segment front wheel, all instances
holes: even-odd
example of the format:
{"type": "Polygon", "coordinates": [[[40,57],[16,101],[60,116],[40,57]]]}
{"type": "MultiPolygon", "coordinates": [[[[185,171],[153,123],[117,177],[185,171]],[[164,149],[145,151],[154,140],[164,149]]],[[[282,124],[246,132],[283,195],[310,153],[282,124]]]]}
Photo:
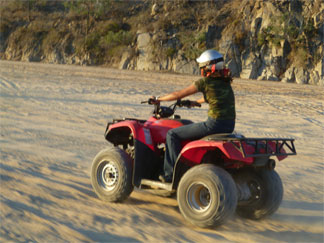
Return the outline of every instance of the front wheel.
{"type": "Polygon", "coordinates": [[[234,179],[237,184],[239,188],[246,188],[249,196],[243,200],[239,201],[236,212],[242,217],[252,219],[260,219],[270,215],[274,213],[279,207],[281,203],[283,196],[283,186],[280,178],[276,171],[272,170],[267,170],[263,169],[259,170],[243,170],[238,172],[234,175],[234,179]]]}
{"type": "Polygon", "coordinates": [[[128,154],[124,151],[116,147],[103,150],[97,154],[93,161],[91,171],[91,182],[94,190],[99,197],[100,198],[106,201],[115,202],[120,202],[126,199],[130,194],[133,190],[132,179],[132,160],[128,154]]]}
{"type": "Polygon", "coordinates": [[[213,227],[222,224],[227,219],[234,214],[237,203],[237,192],[235,184],[230,174],[223,169],[210,164],[202,164],[194,167],[187,171],[181,179],[178,187],[177,198],[180,210],[184,217],[193,224],[202,227],[213,227]]]}

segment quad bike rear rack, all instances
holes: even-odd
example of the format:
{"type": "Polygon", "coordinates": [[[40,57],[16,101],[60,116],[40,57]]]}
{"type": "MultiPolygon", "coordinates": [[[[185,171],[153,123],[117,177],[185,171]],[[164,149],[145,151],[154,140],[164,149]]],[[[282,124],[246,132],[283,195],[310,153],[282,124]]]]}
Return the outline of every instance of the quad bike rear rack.
{"type": "Polygon", "coordinates": [[[254,157],[275,156],[281,156],[296,155],[297,153],[294,144],[295,139],[291,138],[256,138],[234,137],[220,137],[217,136],[208,138],[209,141],[216,140],[218,141],[229,142],[241,153],[244,158],[254,157]],[[254,147],[254,153],[250,154],[246,153],[245,146],[244,148],[243,144],[249,145],[254,147]],[[275,144],[275,149],[269,144],[275,144]]]}

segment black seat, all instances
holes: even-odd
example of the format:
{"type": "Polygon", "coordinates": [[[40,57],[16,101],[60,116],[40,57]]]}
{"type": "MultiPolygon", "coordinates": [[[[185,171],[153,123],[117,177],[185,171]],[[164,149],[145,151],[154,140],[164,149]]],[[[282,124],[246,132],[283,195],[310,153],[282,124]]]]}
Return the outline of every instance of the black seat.
{"type": "Polygon", "coordinates": [[[223,133],[221,134],[215,134],[209,135],[205,137],[204,137],[200,140],[219,140],[231,138],[237,139],[244,138],[244,136],[240,134],[232,133],[223,133]]]}

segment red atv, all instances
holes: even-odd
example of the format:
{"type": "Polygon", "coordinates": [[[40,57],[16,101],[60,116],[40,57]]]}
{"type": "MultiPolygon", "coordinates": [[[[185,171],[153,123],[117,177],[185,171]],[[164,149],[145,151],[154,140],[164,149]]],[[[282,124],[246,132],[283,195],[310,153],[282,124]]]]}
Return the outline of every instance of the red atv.
{"type": "Polygon", "coordinates": [[[193,141],[184,141],[182,150],[175,164],[174,173],[172,183],[162,183],[157,179],[163,168],[166,135],[169,129],[192,123],[192,121],[183,119],[174,113],[177,107],[190,107],[190,100],[178,101],[169,107],[154,104],[153,116],[146,120],[142,120],[130,118],[114,119],[112,123],[108,123],[105,134],[106,140],[115,145],[99,152],[93,160],[91,171],[91,180],[94,191],[103,200],[113,202],[121,202],[129,196],[135,187],[171,194],[177,192],[178,205],[183,216],[192,223],[201,227],[212,227],[221,224],[236,211],[240,216],[253,219],[259,219],[272,214],[277,210],[282,200],[283,190],[281,179],[275,170],[275,160],[269,158],[275,155],[279,161],[290,155],[297,155],[292,138],[246,138],[242,135],[228,134],[216,134],[193,141]]]}

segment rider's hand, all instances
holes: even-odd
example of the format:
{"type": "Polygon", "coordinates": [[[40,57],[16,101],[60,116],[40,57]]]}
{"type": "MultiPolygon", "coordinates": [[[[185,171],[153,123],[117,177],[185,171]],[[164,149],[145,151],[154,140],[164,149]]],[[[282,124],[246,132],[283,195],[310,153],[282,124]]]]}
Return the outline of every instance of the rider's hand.
{"type": "Polygon", "coordinates": [[[190,108],[195,107],[201,107],[201,104],[199,102],[195,101],[190,101],[190,108]]]}
{"type": "Polygon", "coordinates": [[[156,104],[160,103],[160,100],[159,102],[158,97],[152,96],[152,97],[148,99],[148,104],[156,104]]]}
{"type": "Polygon", "coordinates": [[[200,103],[196,101],[186,100],[180,100],[182,101],[178,101],[180,107],[185,107],[189,108],[196,107],[196,106],[201,107],[201,104],[200,103]]]}

